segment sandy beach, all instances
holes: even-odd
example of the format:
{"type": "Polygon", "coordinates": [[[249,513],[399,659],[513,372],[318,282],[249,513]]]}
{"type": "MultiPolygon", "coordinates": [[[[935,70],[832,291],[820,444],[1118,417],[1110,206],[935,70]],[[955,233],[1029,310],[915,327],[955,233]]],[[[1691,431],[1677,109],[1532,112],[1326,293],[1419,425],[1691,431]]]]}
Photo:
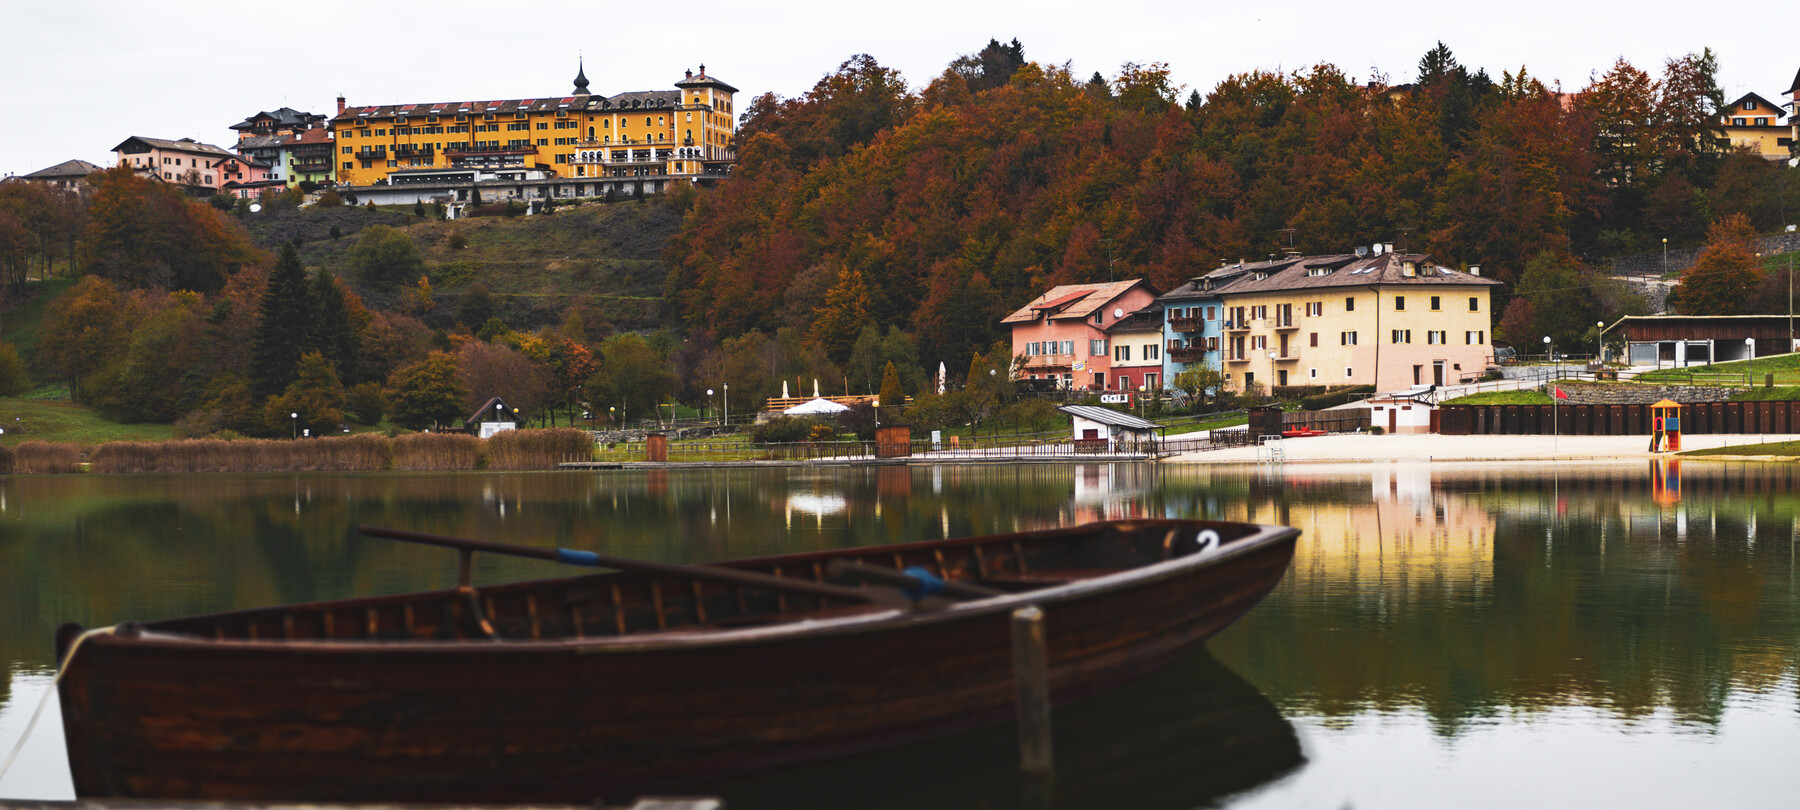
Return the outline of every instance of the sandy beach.
{"type": "MultiPolygon", "coordinates": [[[[1503,435],[1450,436],[1431,434],[1342,434],[1281,440],[1277,443],[1286,462],[1342,462],[1399,460],[1466,461],[1581,460],[1630,460],[1672,456],[1648,452],[1649,436],[1563,436],[1503,435]]],[[[1268,449],[1250,446],[1185,454],[1166,459],[1164,463],[1222,464],[1267,461],[1272,456],[1268,449]]],[[[1692,450],[1800,439],[1797,435],[1695,435],[1682,437],[1682,450],[1692,450]]]]}

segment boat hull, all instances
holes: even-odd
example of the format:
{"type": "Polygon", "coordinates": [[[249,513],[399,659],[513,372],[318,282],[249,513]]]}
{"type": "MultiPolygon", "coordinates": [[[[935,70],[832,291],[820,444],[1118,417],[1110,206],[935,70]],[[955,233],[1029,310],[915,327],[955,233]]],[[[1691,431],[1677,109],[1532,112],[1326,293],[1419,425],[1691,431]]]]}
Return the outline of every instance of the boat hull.
{"type": "Polygon", "coordinates": [[[72,771],[79,796],[244,800],[574,802],[625,799],[643,792],[697,787],[757,771],[881,748],[1006,721],[1014,714],[1010,614],[1028,603],[1044,610],[1052,699],[1067,701],[1154,671],[1238,619],[1278,583],[1292,556],[1295,532],[1280,529],[1259,542],[1200,564],[1163,564],[1062,587],[987,599],[930,612],[873,614],[763,631],[667,633],[648,638],[436,643],[226,642],[151,634],[92,636],[70,662],[60,691],[72,771]]]}

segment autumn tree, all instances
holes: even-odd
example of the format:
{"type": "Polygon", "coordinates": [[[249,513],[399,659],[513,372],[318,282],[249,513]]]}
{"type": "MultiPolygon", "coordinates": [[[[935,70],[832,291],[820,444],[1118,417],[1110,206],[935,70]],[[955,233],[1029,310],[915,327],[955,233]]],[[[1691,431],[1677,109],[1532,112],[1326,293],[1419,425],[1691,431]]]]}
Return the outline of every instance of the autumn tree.
{"type": "Polygon", "coordinates": [[[554,379],[550,369],[508,346],[473,339],[463,345],[457,353],[457,378],[468,394],[463,404],[465,413],[472,413],[491,397],[498,396],[528,417],[539,416],[556,400],[554,379]]]}
{"type": "Polygon", "coordinates": [[[135,321],[135,311],[115,285],[98,276],[87,276],[48,306],[39,343],[39,351],[48,369],[59,378],[70,382],[71,401],[82,402],[84,397],[78,381],[104,367],[129,345],[129,336],[135,321]]]}
{"type": "Polygon", "coordinates": [[[869,320],[869,291],[861,272],[846,268],[840,271],[835,284],[826,292],[817,317],[808,333],[808,337],[819,344],[833,360],[840,363],[847,359],[861,329],[869,320]]]}
{"type": "Polygon", "coordinates": [[[654,417],[658,406],[677,390],[677,381],[662,358],[644,338],[635,334],[625,333],[608,338],[600,347],[601,358],[598,371],[587,382],[587,393],[596,407],[617,407],[622,420],[634,418],[640,419],[654,417]]]}
{"type": "Polygon", "coordinates": [[[435,426],[459,424],[464,416],[463,407],[469,394],[456,377],[457,363],[454,355],[438,351],[424,359],[396,369],[388,380],[387,395],[392,422],[410,429],[421,430],[435,426]]]}
{"type": "Polygon", "coordinates": [[[958,57],[950,63],[949,70],[963,79],[971,92],[981,92],[1005,85],[1019,68],[1025,64],[1023,45],[1015,38],[1008,44],[1002,44],[996,39],[992,39],[977,53],[958,57]]]}
{"type": "Polygon", "coordinates": [[[886,365],[883,371],[879,393],[879,401],[882,408],[900,408],[905,404],[905,397],[899,372],[894,363],[890,361],[886,365]]]}
{"type": "Polygon", "coordinates": [[[207,361],[205,310],[203,298],[194,293],[177,293],[158,311],[148,315],[133,329],[129,345],[117,360],[91,379],[90,390],[94,404],[120,422],[170,422],[195,407],[210,376],[207,361]]]}
{"type": "Polygon", "coordinates": [[[296,377],[279,396],[270,398],[264,409],[265,428],[271,435],[279,435],[285,429],[291,433],[296,429],[315,438],[335,434],[344,420],[345,392],[340,380],[327,359],[318,351],[309,351],[302,356],[296,366],[296,377]]]}
{"type": "Polygon", "coordinates": [[[356,245],[350,252],[349,261],[353,278],[370,289],[386,292],[417,280],[423,288],[424,263],[411,238],[403,231],[385,225],[374,225],[363,230],[356,245]]]}
{"type": "Polygon", "coordinates": [[[1744,214],[1734,214],[1712,224],[1707,230],[1707,243],[1693,263],[1683,271],[1679,282],[1670,292],[1668,302],[1673,312],[1683,315],[1731,315],[1750,314],[1746,308],[1758,283],[1756,251],[1758,235],[1744,214]]]}
{"type": "Polygon", "coordinates": [[[128,167],[117,167],[89,178],[94,189],[84,239],[90,269],[121,284],[134,287],[152,287],[209,292],[219,289],[238,268],[261,261],[263,254],[253,246],[240,223],[203,202],[189,198],[174,185],[140,177],[128,167]]]}

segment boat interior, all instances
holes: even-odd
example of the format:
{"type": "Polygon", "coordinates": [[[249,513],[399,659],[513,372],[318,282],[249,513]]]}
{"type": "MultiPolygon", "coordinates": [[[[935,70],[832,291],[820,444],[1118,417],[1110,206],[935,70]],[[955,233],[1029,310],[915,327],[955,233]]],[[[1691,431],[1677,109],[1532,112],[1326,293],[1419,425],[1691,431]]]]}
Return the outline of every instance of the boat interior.
{"type": "Polygon", "coordinates": [[[1106,522],[1055,530],[795,554],[684,567],[677,573],[617,572],[476,587],[245,610],[145,623],[145,629],[220,640],[286,642],[520,641],[595,638],[712,631],[892,610],[897,604],[926,611],[956,600],[1050,588],[1213,550],[1256,535],[1261,526],[1193,521],[1142,520],[1106,522]],[[898,599],[897,583],[917,585],[918,580],[894,578],[907,568],[922,568],[957,593],[898,599]],[[749,572],[754,582],[722,581],[703,569],[749,572]],[[806,589],[810,585],[831,586],[829,594],[806,589]]]}

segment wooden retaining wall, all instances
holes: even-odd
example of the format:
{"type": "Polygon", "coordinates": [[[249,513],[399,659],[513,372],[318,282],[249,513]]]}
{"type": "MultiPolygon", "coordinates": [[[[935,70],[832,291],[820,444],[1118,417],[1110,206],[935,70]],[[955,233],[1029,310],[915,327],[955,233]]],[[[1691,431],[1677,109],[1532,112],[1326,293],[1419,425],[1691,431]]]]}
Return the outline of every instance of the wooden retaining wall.
{"type": "MultiPolygon", "coordinates": [[[[1434,417],[1439,432],[1446,435],[1535,435],[1551,433],[1553,429],[1564,435],[1649,435],[1651,431],[1650,406],[1642,404],[1604,404],[1582,405],[1443,405],[1434,417]]],[[[1683,434],[1800,434],[1800,402],[1727,402],[1684,403],[1681,412],[1683,434]]]]}

